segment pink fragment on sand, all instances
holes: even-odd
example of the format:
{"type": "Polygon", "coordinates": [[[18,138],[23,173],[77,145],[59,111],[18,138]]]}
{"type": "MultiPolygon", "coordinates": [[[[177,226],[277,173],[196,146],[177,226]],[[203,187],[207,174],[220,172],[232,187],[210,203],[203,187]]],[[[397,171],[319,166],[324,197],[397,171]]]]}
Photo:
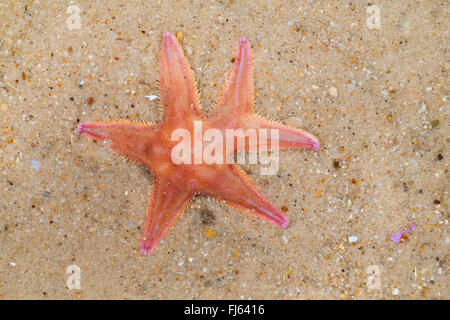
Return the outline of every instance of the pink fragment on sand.
{"type": "Polygon", "coordinates": [[[402,235],[406,233],[414,230],[415,226],[414,224],[411,224],[409,229],[401,231],[400,233],[396,234],[394,233],[392,237],[391,238],[394,242],[399,243],[401,241],[402,235]]]}

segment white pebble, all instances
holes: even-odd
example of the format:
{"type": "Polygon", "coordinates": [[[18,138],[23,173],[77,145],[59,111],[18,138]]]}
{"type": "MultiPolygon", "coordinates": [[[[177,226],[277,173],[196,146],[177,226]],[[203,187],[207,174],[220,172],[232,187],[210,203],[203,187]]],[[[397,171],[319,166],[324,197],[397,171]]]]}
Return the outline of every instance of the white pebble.
{"type": "Polygon", "coordinates": [[[338,92],[336,88],[334,87],[330,87],[328,91],[331,96],[336,97],[338,96],[338,92]]]}
{"type": "Polygon", "coordinates": [[[349,243],[353,243],[358,241],[358,237],[356,236],[350,236],[348,239],[349,243]]]}
{"type": "Polygon", "coordinates": [[[144,97],[147,98],[151,101],[155,100],[159,97],[156,95],[148,95],[144,97]]]}
{"type": "Polygon", "coordinates": [[[427,111],[427,107],[425,103],[422,103],[422,105],[420,109],[418,111],[419,113],[423,113],[427,111]]]}
{"type": "Polygon", "coordinates": [[[32,160],[32,164],[33,168],[37,171],[39,171],[40,167],[40,162],[36,160],[32,160]]]}

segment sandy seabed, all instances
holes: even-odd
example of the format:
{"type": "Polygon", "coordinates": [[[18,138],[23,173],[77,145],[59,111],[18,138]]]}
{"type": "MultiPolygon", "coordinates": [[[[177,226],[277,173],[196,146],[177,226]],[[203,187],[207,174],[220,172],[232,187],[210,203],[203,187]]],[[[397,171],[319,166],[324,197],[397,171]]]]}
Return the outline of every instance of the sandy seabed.
{"type": "Polygon", "coordinates": [[[325,299],[449,299],[448,166],[449,152],[448,57],[449,1],[42,1],[0,1],[0,298],[7,299],[325,299]],[[196,197],[160,245],[147,256],[141,256],[138,245],[153,177],[142,166],[128,163],[74,131],[80,121],[120,119],[159,121],[158,62],[159,49],[164,30],[177,35],[197,79],[203,107],[211,111],[231,64],[238,38],[245,35],[252,44],[257,113],[312,132],[321,140],[320,150],[293,150],[280,152],[280,168],[276,176],[259,176],[258,164],[244,168],[277,208],[282,208],[291,224],[284,230],[200,196],[196,197]],[[80,289],[72,287],[67,269],[71,267],[80,278],[80,289]],[[397,243],[390,237],[413,226],[397,243]]]}

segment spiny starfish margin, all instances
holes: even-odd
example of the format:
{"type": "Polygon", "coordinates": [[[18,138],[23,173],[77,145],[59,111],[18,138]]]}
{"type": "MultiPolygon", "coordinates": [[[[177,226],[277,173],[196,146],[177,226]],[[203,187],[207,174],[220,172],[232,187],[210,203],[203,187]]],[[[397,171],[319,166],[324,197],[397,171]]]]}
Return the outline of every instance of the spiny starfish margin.
{"type": "MultiPolygon", "coordinates": [[[[215,127],[223,132],[227,129],[279,129],[279,149],[311,148],[317,150],[319,146],[318,140],[312,135],[302,130],[292,128],[256,115],[253,110],[253,81],[250,46],[245,37],[239,39],[235,60],[212,114],[206,115],[202,113],[194,78],[180,45],[171,33],[165,32],[161,46],[159,71],[160,98],[163,111],[162,121],[156,124],[152,124],[127,121],[91,122],[83,123],[78,126],[78,131],[95,140],[103,142],[111,149],[128,159],[145,165],[153,174],[154,180],[141,242],[141,253],[146,254],[155,247],[182,214],[191,198],[198,194],[207,195],[220,202],[244,212],[266,220],[283,228],[287,227],[288,222],[283,213],[273,207],[263,196],[245,173],[236,164],[174,164],[171,159],[171,150],[178,142],[170,140],[173,130],[180,128],[187,129],[193,137],[193,121],[202,121],[204,130],[215,127]]],[[[267,143],[270,147],[270,136],[267,143]]]]}

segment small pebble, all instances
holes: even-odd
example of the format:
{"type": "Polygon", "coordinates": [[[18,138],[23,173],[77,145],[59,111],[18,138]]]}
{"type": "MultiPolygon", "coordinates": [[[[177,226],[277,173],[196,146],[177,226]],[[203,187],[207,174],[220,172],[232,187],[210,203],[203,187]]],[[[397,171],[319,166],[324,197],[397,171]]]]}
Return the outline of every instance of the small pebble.
{"type": "Polygon", "coordinates": [[[427,107],[425,103],[422,103],[422,105],[418,111],[418,113],[423,113],[427,111],[427,107]]]}
{"type": "Polygon", "coordinates": [[[330,87],[328,91],[331,96],[336,97],[338,96],[338,92],[336,88],[334,87],[330,87]]]}
{"type": "Polygon", "coordinates": [[[39,171],[40,167],[40,162],[36,160],[33,159],[32,161],[32,165],[35,170],[38,171],[39,171]]]}
{"type": "Polygon", "coordinates": [[[358,237],[356,236],[351,236],[348,238],[349,242],[350,243],[354,243],[358,241],[358,237]]]}
{"type": "Polygon", "coordinates": [[[439,124],[439,120],[437,119],[433,120],[431,122],[431,127],[434,128],[438,126],[439,124]]]}
{"type": "Polygon", "coordinates": [[[155,100],[159,97],[156,95],[148,95],[144,97],[147,98],[151,101],[155,100]]]}

